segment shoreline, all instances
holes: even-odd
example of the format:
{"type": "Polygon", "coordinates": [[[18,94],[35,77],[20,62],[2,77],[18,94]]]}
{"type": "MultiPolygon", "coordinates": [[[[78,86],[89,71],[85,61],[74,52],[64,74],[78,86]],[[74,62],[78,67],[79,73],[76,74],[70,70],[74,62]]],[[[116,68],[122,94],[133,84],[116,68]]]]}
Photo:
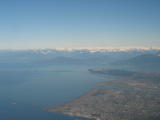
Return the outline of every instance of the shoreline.
{"type": "Polygon", "coordinates": [[[97,83],[99,87],[95,88],[92,89],[78,97],[72,100],[65,104],[59,106],[46,108],[47,111],[52,112],[58,112],[67,115],[71,116],[87,118],[97,120],[104,120],[108,119],[115,120],[133,120],[139,119],[144,120],[142,119],[148,120],[148,118],[151,118],[157,120],[160,118],[160,103],[159,105],[160,97],[160,82],[157,81],[160,76],[159,74],[148,73],[128,72],[120,70],[109,70],[106,74],[111,71],[111,72],[116,71],[120,77],[115,80],[106,81],[98,83],[97,83]],[[104,88],[98,88],[101,87],[106,87],[106,89],[104,88]]]}

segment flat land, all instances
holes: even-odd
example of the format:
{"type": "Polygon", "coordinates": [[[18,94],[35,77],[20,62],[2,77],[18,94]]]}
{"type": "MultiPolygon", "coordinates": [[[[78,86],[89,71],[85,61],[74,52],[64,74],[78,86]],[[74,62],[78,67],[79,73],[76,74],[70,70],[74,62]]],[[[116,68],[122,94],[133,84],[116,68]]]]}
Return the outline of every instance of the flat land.
{"type": "MultiPolygon", "coordinates": [[[[73,116],[77,116],[89,118],[93,118],[97,120],[160,120],[160,82],[157,82],[157,76],[156,78],[156,82],[152,79],[153,80],[148,80],[148,78],[145,82],[145,77],[142,79],[138,79],[137,80],[138,76],[137,74],[136,78],[131,76],[127,77],[122,77],[118,80],[109,81],[101,83],[99,83],[99,87],[100,86],[106,87],[106,89],[100,89],[102,88],[94,89],[90,90],[89,92],[70,102],[61,106],[55,107],[48,107],[47,110],[51,112],[61,112],[61,113],[73,116]]],[[[152,77],[155,78],[151,73],[152,77]]]]}

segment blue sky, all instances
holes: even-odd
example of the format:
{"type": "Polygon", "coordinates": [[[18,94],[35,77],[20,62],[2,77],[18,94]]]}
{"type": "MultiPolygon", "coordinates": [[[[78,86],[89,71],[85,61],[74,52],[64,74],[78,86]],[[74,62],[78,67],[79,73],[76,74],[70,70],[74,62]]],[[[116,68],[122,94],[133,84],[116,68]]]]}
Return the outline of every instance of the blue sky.
{"type": "Polygon", "coordinates": [[[83,47],[101,47],[109,46],[118,47],[141,46],[151,47],[150,46],[160,47],[160,0],[0,0],[0,49],[13,49],[42,48],[83,47]]]}

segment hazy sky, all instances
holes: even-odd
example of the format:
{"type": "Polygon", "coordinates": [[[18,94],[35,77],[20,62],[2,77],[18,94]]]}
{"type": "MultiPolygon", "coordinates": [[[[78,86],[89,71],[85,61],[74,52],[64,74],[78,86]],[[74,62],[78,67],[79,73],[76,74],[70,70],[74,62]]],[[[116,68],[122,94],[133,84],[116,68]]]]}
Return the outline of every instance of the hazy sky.
{"type": "Polygon", "coordinates": [[[44,48],[67,47],[83,47],[90,46],[88,47],[103,46],[119,46],[123,47],[132,46],[155,46],[160,47],[160,0],[0,0],[0,49],[11,48],[44,48]]]}

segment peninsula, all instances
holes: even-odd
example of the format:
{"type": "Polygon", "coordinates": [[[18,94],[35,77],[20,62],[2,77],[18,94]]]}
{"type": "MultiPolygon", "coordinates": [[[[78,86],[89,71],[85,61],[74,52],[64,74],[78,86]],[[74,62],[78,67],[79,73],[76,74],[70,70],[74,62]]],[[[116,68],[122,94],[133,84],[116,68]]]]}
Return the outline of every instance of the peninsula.
{"type": "MultiPolygon", "coordinates": [[[[121,71],[115,70],[119,77],[119,79],[110,81],[102,82],[104,83],[99,83],[99,86],[103,86],[103,88],[96,88],[91,90],[87,93],[72,101],[66,104],[56,107],[48,107],[47,110],[51,112],[60,112],[67,115],[84,117],[88,118],[92,118],[98,120],[159,120],[160,118],[160,82],[158,81],[159,75],[158,73],[142,73],[127,71],[121,71]],[[118,74],[120,73],[123,75],[118,74]]],[[[112,75],[114,71],[110,72],[108,70],[107,74],[112,73],[112,75]]],[[[98,71],[97,73],[101,74],[102,73],[98,71]]],[[[106,72],[102,71],[103,75],[106,72]]]]}

